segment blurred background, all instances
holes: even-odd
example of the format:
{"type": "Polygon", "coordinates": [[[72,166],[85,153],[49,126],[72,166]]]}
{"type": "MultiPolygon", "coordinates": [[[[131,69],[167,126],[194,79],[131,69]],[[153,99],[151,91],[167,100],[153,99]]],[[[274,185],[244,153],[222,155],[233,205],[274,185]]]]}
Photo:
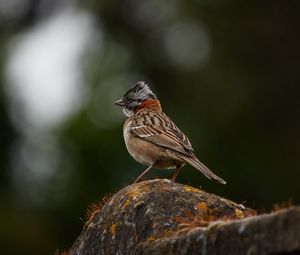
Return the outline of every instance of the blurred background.
{"type": "MultiPolygon", "coordinates": [[[[0,0],[0,7],[0,248],[0,254],[15,255],[53,254],[56,250],[70,247],[80,233],[84,223],[85,210],[90,203],[99,201],[105,194],[116,192],[133,181],[145,167],[135,162],[128,154],[123,141],[122,128],[124,117],[120,108],[113,105],[137,80],[145,80],[150,83],[163,104],[163,109],[189,137],[199,158],[219,175],[227,181],[228,185],[220,185],[209,180],[190,166],[186,166],[177,178],[179,182],[202,188],[254,208],[270,210],[273,204],[291,201],[296,204],[300,202],[299,170],[300,156],[300,109],[299,105],[300,79],[300,2],[295,0],[273,1],[201,0],[184,1],[158,0],[147,1],[133,0],[119,1],[73,0],[0,0]]],[[[148,179],[157,176],[169,178],[174,174],[170,171],[156,170],[149,174],[148,179]]]]}

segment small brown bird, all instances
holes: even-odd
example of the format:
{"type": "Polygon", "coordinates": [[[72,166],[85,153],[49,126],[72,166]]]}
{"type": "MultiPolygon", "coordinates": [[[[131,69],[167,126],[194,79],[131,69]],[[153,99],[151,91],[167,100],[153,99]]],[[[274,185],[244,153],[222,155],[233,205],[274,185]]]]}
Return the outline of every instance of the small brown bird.
{"type": "Polygon", "coordinates": [[[193,149],[189,140],[162,110],[161,105],[156,96],[145,82],[140,81],[127,91],[123,98],[115,102],[116,105],[123,107],[123,111],[127,118],[124,124],[123,133],[127,149],[130,154],[136,161],[149,166],[134,182],[138,182],[152,167],[157,168],[167,168],[176,169],[172,179],[175,180],[182,166],[186,163],[188,163],[198,170],[202,172],[207,178],[215,180],[223,184],[227,183],[211,171],[202,163],[196,157],[193,152],[193,149]]]}

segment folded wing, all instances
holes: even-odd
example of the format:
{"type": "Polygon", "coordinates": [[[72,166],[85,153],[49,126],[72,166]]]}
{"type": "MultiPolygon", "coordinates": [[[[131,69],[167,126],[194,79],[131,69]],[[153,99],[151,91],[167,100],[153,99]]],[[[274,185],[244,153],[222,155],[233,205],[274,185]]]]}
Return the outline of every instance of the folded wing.
{"type": "Polygon", "coordinates": [[[140,116],[138,118],[134,118],[139,122],[133,122],[130,130],[132,134],[145,140],[160,146],[179,152],[178,157],[187,162],[198,170],[202,172],[207,178],[215,180],[223,184],[227,184],[224,180],[216,175],[197,159],[193,152],[193,149],[190,142],[186,136],[179,129],[163,112],[155,112],[155,114],[150,112],[139,112],[140,116]]]}
{"type": "Polygon", "coordinates": [[[138,113],[142,115],[135,119],[143,120],[139,123],[133,123],[130,130],[132,134],[141,138],[145,140],[166,148],[177,151],[184,154],[189,155],[193,150],[193,149],[189,140],[169,118],[169,117],[162,112],[156,112],[154,116],[148,113],[138,113]]]}

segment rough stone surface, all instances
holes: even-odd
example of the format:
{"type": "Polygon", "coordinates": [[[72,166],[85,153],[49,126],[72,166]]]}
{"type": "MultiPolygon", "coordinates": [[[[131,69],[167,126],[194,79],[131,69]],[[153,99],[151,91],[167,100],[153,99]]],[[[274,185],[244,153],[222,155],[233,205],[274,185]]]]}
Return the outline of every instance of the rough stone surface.
{"type": "Polygon", "coordinates": [[[205,228],[194,228],[184,235],[180,236],[174,236],[154,241],[151,245],[143,245],[138,247],[136,254],[152,255],[163,254],[207,254],[211,255],[218,254],[224,254],[237,255],[241,254],[254,255],[258,254],[260,255],[271,254],[275,255],[300,254],[300,207],[282,210],[268,215],[263,215],[252,217],[242,220],[212,224],[205,228]]]}
{"type": "Polygon", "coordinates": [[[196,250],[198,254],[225,254],[220,252],[226,245],[227,239],[232,241],[231,233],[235,232],[225,223],[257,214],[253,210],[231,201],[189,186],[162,179],[137,183],[126,187],[113,196],[90,220],[70,250],[70,254],[82,255],[103,254],[190,254],[196,250]],[[215,244],[219,246],[211,253],[206,252],[214,250],[215,244]]]}

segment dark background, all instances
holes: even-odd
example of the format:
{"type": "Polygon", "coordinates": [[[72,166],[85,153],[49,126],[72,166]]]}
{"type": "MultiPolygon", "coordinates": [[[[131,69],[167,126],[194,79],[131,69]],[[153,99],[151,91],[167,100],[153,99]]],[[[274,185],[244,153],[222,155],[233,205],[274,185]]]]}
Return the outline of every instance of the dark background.
{"type": "MultiPolygon", "coordinates": [[[[113,193],[132,182],[145,167],[138,164],[127,154],[122,135],[123,116],[121,110],[112,104],[132,85],[139,80],[147,80],[160,99],[164,110],[189,137],[199,158],[228,182],[225,186],[210,181],[190,166],[186,166],[178,178],[178,182],[188,184],[231,199],[257,209],[269,211],[275,203],[291,201],[296,204],[300,202],[299,172],[300,144],[299,72],[300,64],[300,1],[235,1],[231,0],[153,1],[101,1],[1,0],[0,7],[0,142],[0,254],[53,254],[56,249],[68,248],[75,240],[83,226],[86,207],[91,203],[98,201],[107,193],[113,193]],[[66,84],[72,87],[73,91],[62,90],[66,84]],[[47,65],[51,60],[53,71],[48,71],[47,65]]],[[[172,177],[172,172],[155,170],[148,177],[172,177]]]]}

